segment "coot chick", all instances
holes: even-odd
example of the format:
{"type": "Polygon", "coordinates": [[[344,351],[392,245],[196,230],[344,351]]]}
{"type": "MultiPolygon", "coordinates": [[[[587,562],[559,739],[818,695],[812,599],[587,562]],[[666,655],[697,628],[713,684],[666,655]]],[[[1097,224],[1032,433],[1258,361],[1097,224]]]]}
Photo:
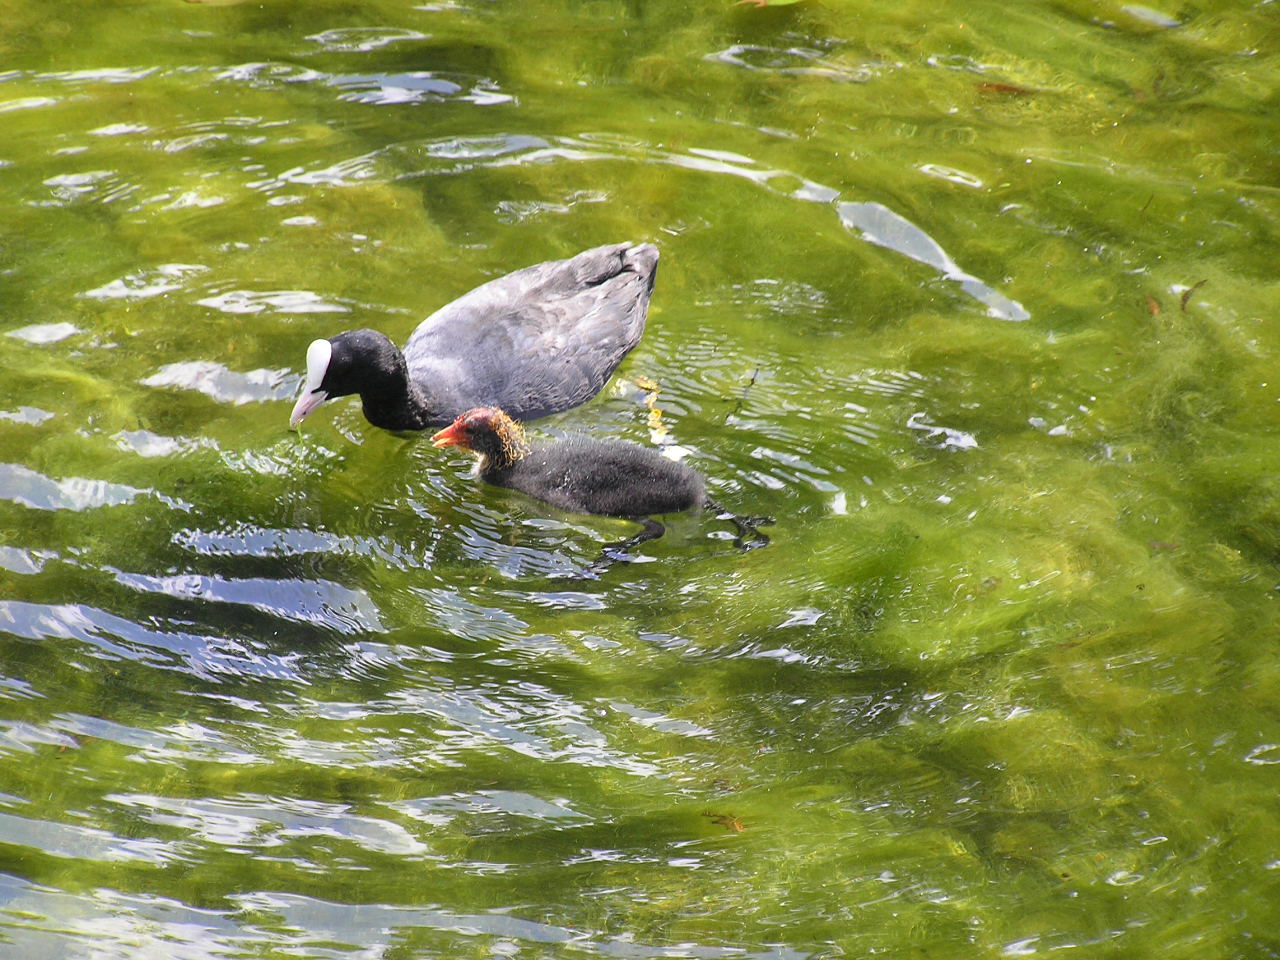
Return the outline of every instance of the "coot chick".
{"type": "Polygon", "coordinates": [[[598,575],[613,560],[626,559],[617,551],[662,536],[666,529],[651,515],[682,512],[698,508],[716,509],[719,518],[733,521],[740,534],[734,542],[744,550],[768,544],[768,538],[755,528],[767,518],[738,517],[725,512],[707,496],[703,477],[688,465],[667,459],[654,450],[631,442],[574,436],[534,446],[526,441],[523,428],[501,409],[491,407],[468,410],[431,438],[435,447],[457,446],[477,454],[479,476],[488,483],[518,491],[566,511],[628,518],[644,524],[640,534],[605,549],[605,556],[588,571],[598,575]]]}
{"type": "Polygon", "coordinates": [[[568,259],[537,264],[483,284],[432,314],[413,331],[402,354],[386,336],[374,330],[355,330],[312,342],[307,352],[307,372],[303,390],[291,413],[290,426],[295,427],[327,399],[359,393],[365,416],[373,425],[390,430],[417,430],[449,423],[464,410],[483,405],[499,406],[521,419],[536,419],[577,406],[596,395],[643,334],[658,258],[655,246],[624,243],[593,248],[568,259]]]}

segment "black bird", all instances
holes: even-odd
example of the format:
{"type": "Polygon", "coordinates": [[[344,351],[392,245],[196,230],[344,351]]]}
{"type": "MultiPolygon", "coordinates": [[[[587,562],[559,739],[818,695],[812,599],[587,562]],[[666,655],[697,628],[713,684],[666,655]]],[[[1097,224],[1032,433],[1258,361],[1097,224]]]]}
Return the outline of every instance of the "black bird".
{"type": "Polygon", "coordinates": [[[592,574],[600,573],[613,561],[626,559],[619,551],[662,536],[666,528],[651,515],[683,512],[699,508],[713,508],[720,519],[731,520],[740,532],[734,543],[744,550],[766,545],[770,540],[755,527],[769,518],[739,517],[724,511],[707,496],[703,477],[688,465],[665,458],[656,450],[625,441],[572,436],[533,447],[525,440],[523,428],[501,409],[491,407],[468,410],[432,437],[434,447],[458,446],[479,456],[478,475],[487,483],[519,491],[565,511],[627,518],[644,524],[640,534],[606,548],[604,556],[588,571],[592,574]]]}
{"type": "Polygon", "coordinates": [[[654,245],[621,243],[593,248],[568,259],[537,264],[483,284],[432,314],[413,331],[402,353],[384,334],[363,328],[312,342],[307,352],[307,372],[303,390],[291,413],[290,426],[295,427],[327,399],[359,393],[365,416],[373,425],[391,430],[418,430],[451,422],[462,411],[481,405],[500,406],[521,420],[536,419],[574,407],[595,396],[643,334],[659,253],[654,245]]]}

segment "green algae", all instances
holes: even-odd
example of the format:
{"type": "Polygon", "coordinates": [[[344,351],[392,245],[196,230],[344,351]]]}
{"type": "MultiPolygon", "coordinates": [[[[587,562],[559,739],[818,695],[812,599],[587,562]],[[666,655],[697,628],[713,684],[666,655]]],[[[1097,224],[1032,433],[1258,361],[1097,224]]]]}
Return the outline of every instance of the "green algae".
{"type": "MultiPolygon", "coordinates": [[[[104,955],[481,957],[516,956],[980,957],[1071,950],[1091,956],[1261,957],[1276,952],[1276,559],[1280,552],[1276,477],[1276,22],[1267,3],[1164,8],[1090,0],[1037,7],[812,2],[759,11],[714,4],[532,1],[516,4],[5,5],[0,141],[0,381],[0,565],[3,935],[22,956],[104,955]],[[458,461],[368,428],[351,402],[331,404],[294,436],[283,429],[307,342],[345,326],[370,325],[401,340],[423,314],[504,270],[625,237],[659,242],[663,257],[648,332],[623,374],[656,381],[664,426],[730,509],[774,517],[769,548],[740,554],[710,518],[685,518],[601,582],[562,580],[632,529],[624,522],[562,515],[478,484],[458,461]],[[894,215],[883,236],[856,225],[841,203],[894,215]],[[1025,321],[1002,321],[983,289],[1021,305],[1025,321]]],[[[594,403],[535,428],[651,439],[642,390],[619,382],[594,403]]]]}

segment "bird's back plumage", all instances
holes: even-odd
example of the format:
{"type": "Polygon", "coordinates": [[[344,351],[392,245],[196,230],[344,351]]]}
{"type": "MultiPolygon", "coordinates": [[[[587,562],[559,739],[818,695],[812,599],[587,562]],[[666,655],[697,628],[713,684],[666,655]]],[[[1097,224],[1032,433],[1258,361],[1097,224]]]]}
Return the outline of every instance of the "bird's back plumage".
{"type": "Polygon", "coordinates": [[[596,395],[643,334],[658,258],[656,246],[623,243],[598,247],[568,259],[537,264],[485,283],[432,314],[415,330],[403,351],[411,379],[419,385],[433,409],[433,422],[447,422],[469,407],[500,406],[518,420],[536,419],[574,407],[596,395]]]}

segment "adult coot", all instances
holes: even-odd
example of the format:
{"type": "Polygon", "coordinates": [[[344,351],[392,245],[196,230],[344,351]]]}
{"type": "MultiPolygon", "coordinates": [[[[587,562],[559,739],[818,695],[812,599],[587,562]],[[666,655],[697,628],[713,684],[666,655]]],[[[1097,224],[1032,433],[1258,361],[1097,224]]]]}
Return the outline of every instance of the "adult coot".
{"type": "Polygon", "coordinates": [[[500,409],[490,407],[468,410],[431,438],[435,447],[458,446],[478,455],[478,473],[487,483],[519,491],[566,511],[628,518],[644,524],[640,534],[605,549],[605,556],[589,572],[600,573],[609,561],[626,559],[617,551],[662,536],[666,528],[651,515],[681,512],[704,507],[716,510],[720,519],[731,520],[740,532],[734,543],[744,550],[768,544],[768,538],[755,527],[767,518],[739,517],[724,511],[707,496],[703,477],[689,466],[665,458],[655,450],[629,442],[573,436],[535,446],[526,441],[522,427],[500,409]]]}
{"type": "Polygon", "coordinates": [[[384,334],[364,328],[313,341],[308,349],[306,382],[289,419],[294,428],[326,399],[359,393],[366,418],[376,426],[392,430],[417,430],[448,423],[468,408],[484,405],[499,406],[520,419],[535,419],[571,408],[596,395],[643,333],[659,254],[654,245],[622,243],[598,247],[564,260],[541,263],[487,282],[430,315],[411,335],[402,354],[384,334]]]}

